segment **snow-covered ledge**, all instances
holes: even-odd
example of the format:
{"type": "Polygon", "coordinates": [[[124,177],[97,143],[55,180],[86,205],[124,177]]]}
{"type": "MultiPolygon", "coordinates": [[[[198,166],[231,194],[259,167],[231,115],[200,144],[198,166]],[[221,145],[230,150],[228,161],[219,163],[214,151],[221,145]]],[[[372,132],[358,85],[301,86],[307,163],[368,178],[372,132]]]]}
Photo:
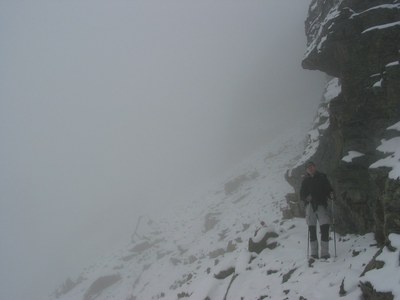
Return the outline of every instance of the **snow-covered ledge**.
{"type": "Polygon", "coordinates": [[[348,151],[348,154],[342,158],[342,161],[344,161],[348,163],[352,163],[353,159],[359,157],[363,156],[366,154],[356,151],[348,151]]]}
{"type": "MultiPolygon", "coordinates": [[[[386,154],[391,154],[385,158],[378,160],[369,167],[372,168],[386,167],[391,168],[388,176],[392,179],[396,179],[400,177],[400,137],[396,137],[388,140],[383,139],[380,146],[376,149],[386,154]]],[[[400,122],[397,123],[387,128],[387,130],[395,130],[400,131],[400,122]]]]}

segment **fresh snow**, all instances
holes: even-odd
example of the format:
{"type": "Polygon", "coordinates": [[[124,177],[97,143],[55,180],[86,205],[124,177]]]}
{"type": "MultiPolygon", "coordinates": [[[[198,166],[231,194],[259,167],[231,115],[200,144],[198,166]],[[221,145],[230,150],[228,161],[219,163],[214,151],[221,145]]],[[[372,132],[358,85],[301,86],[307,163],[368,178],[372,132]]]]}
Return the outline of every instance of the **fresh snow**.
{"type": "Polygon", "coordinates": [[[317,50],[319,54],[321,51],[322,51],[324,43],[326,42],[327,38],[327,36],[323,36],[317,46],[317,50]]]}
{"type": "Polygon", "coordinates": [[[318,128],[311,130],[307,133],[307,144],[305,148],[301,157],[293,167],[294,168],[295,168],[305,163],[310,159],[311,159],[316,152],[318,148],[319,144],[319,141],[320,133],[318,128]]]}
{"type": "MultiPolygon", "coordinates": [[[[400,137],[396,137],[387,140],[383,139],[381,142],[381,145],[376,149],[386,154],[390,154],[390,155],[372,164],[370,167],[371,168],[387,167],[392,169],[389,173],[389,178],[396,179],[400,177],[400,137]]],[[[393,125],[388,127],[387,130],[393,130],[400,131],[400,122],[398,122],[393,125]]]]}
{"type": "Polygon", "coordinates": [[[317,8],[318,4],[318,1],[315,0],[311,7],[310,8],[311,13],[313,11],[317,8]]]}
{"type": "Polygon", "coordinates": [[[338,78],[333,78],[333,79],[329,81],[326,87],[324,95],[324,99],[326,103],[328,103],[333,99],[337,97],[338,97],[341,92],[341,86],[338,78]]]}
{"type": "Polygon", "coordinates": [[[374,83],[373,86],[373,87],[377,88],[375,87],[382,87],[382,85],[383,79],[380,79],[380,80],[374,83]]]}
{"type": "Polygon", "coordinates": [[[349,151],[347,155],[342,158],[342,160],[348,163],[351,163],[352,162],[354,158],[360,157],[366,155],[357,151],[349,151]]]}
{"type": "Polygon", "coordinates": [[[389,130],[395,130],[400,131],[400,122],[397,122],[397,123],[387,128],[389,130]]]}
{"type": "Polygon", "coordinates": [[[363,31],[362,34],[375,30],[380,30],[385,29],[396,26],[400,26],[400,21],[396,21],[398,22],[394,22],[380,25],[371,27],[363,31]]]}
{"type": "Polygon", "coordinates": [[[293,169],[303,164],[313,156],[316,152],[318,148],[319,144],[319,140],[324,131],[328,129],[330,125],[329,112],[329,103],[341,93],[341,86],[338,78],[333,78],[326,84],[322,103],[317,111],[317,115],[313,123],[313,129],[307,133],[307,143],[305,148],[301,157],[293,167],[293,169]]]}
{"type": "Polygon", "coordinates": [[[382,4],[384,5],[379,5],[368,9],[361,12],[355,13],[350,17],[351,19],[359,16],[367,12],[374,11],[372,10],[385,9],[390,9],[388,10],[396,9],[400,9],[400,4],[382,4]]]}
{"type": "Polygon", "coordinates": [[[392,62],[386,65],[385,67],[390,67],[398,65],[400,65],[400,61],[396,61],[392,62]]]}
{"type": "Polygon", "coordinates": [[[400,137],[396,137],[388,140],[383,139],[380,146],[376,149],[386,154],[391,154],[385,158],[379,160],[371,165],[370,168],[374,168],[385,167],[391,168],[391,171],[389,173],[389,178],[396,179],[400,177],[400,137]]]}
{"type": "MultiPolygon", "coordinates": [[[[219,182],[202,196],[194,196],[184,205],[175,209],[175,213],[160,220],[153,221],[143,217],[130,242],[126,246],[83,271],[79,276],[80,280],[67,292],[49,298],[63,300],[103,300],[120,299],[124,300],[179,299],[204,300],[237,299],[324,299],[329,300],[338,299],[341,282],[347,294],[340,299],[357,299],[362,295],[358,285],[360,281],[369,281],[376,287],[391,291],[397,296],[400,290],[398,261],[399,251],[392,253],[385,251],[378,257],[388,263],[382,269],[368,272],[364,277],[359,277],[366,265],[377,251],[372,233],[363,236],[353,235],[337,236],[337,257],[326,261],[317,261],[310,267],[306,258],[307,242],[307,227],[303,218],[283,220],[281,210],[287,207],[285,195],[294,191],[284,178],[284,173],[296,163],[303,147],[301,140],[305,132],[298,130],[276,140],[242,163],[232,169],[231,174],[219,182]],[[258,254],[248,252],[248,241],[251,237],[256,241],[262,239],[263,234],[271,231],[278,233],[278,237],[267,241],[278,243],[275,249],[266,249],[258,254]],[[94,284],[98,278],[115,274],[122,276],[119,281],[109,285],[94,284]],[[246,178],[231,191],[226,193],[226,184],[240,178],[246,178]],[[216,279],[215,275],[228,270],[235,270],[224,279],[216,279]],[[91,286],[93,294],[87,293],[91,286]]],[[[392,245],[400,248],[400,239],[398,235],[390,235],[392,245]]],[[[332,241],[329,252],[333,256],[335,252],[332,241]]]]}
{"type": "Polygon", "coordinates": [[[326,123],[324,123],[319,126],[318,125],[318,130],[321,131],[327,130],[329,128],[330,124],[330,120],[329,118],[324,122],[326,123]]]}

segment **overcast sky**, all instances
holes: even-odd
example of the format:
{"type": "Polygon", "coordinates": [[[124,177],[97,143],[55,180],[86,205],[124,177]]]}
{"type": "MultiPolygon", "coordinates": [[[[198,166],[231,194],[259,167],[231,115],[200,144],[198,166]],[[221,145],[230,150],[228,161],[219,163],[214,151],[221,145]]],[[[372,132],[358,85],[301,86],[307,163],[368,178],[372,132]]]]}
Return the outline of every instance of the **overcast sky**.
{"type": "Polygon", "coordinates": [[[74,276],[95,257],[110,252],[113,245],[127,241],[139,215],[158,208],[159,215],[163,206],[190,198],[189,190],[198,188],[290,127],[311,123],[322,92],[323,76],[315,72],[303,71],[300,66],[305,49],[304,22],[310,0],[255,0],[251,1],[205,0],[115,0],[1,0],[0,8],[0,200],[0,299],[37,300],[49,293],[68,276],[74,276]]]}

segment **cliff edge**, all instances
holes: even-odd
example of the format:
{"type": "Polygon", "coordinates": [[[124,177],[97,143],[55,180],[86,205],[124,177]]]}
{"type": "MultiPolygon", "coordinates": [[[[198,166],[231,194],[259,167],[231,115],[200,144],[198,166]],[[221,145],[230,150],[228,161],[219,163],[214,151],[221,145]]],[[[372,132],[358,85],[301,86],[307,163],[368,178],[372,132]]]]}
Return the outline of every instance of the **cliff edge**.
{"type": "MultiPolygon", "coordinates": [[[[310,159],[316,162],[320,169],[328,175],[336,192],[335,216],[337,229],[343,233],[357,233],[374,232],[377,243],[386,244],[389,233],[400,233],[400,57],[400,1],[330,0],[313,0],[310,5],[308,16],[305,24],[308,46],[302,64],[303,68],[325,72],[332,78],[327,85],[323,100],[312,129],[309,134],[305,152],[297,164],[287,175],[287,179],[298,191],[306,160],[310,159]]],[[[294,194],[288,196],[292,215],[301,215],[301,209],[294,194]]]]}

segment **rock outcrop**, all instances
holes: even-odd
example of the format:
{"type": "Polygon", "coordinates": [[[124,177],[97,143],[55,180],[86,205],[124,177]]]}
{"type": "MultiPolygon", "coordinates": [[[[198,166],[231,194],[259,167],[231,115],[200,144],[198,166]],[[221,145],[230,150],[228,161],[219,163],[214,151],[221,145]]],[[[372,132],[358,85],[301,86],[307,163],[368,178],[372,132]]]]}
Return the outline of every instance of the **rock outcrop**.
{"type": "MultiPolygon", "coordinates": [[[[296,166],[287,175],[287,179],[298,192],[306,160],[310,159],[317,163],[320,170],[328,174],[336,193],[335,215],[337,228],[340,232],[364,233],[374,231],[378,243],[385,244],[389,233],[400,233],[400,182],[398,172],[393,172],[396,164],[400,164],[399,150],[382,147],[384,143],[390,142],[394,145],[399,145],[400,124],[400,0],[378,0],[374,1],[356,0],[313,0],[310,6],[308,18],[305,22],[308,46],[302,65],[306,69],[323,71],[333,78],[328,85],[304,154],[296,166]],[[383,159],[391,159],[391,163],[383,163],[383,159]]],[[[293,201],[294,196],[289,197],[294,216],[302,213],[293,201]]]]}

